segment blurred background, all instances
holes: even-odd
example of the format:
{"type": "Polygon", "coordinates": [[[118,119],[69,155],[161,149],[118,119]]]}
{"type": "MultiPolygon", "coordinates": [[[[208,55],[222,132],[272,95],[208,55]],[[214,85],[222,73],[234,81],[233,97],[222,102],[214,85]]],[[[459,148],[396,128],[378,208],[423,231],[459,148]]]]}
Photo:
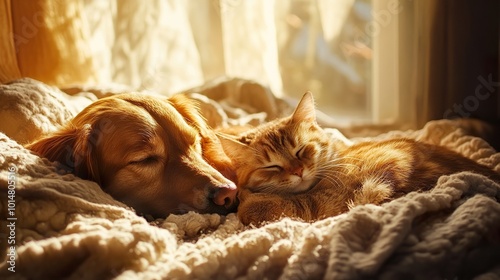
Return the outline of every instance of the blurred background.
{"type": "Polygon", "coordinates": [[[500,1],[496,0],[284,0],[153,0],[149,1],[131,0],[0,0],[0,82],[4,83],[20,77],[31,77],[52,85],[63,87],[78,85],[125,85],[136,90],[149,90],[168,95],[224,77],[235,77],[252,80],[269,87],[276,96],[298,98],[307,90],[312,91],[321,110],[341,124],[385,124],[419,128],[428,120],[457,117],[476,118],[500,124],[499,65],[500,1]]]}

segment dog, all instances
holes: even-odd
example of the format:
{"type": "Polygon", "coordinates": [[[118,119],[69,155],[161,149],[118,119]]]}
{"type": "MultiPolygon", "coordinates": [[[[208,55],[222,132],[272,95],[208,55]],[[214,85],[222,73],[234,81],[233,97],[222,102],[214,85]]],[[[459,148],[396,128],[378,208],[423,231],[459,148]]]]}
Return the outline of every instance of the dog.
{"type": "Polygon", "coordinates": [[[195,102],[183,94],[179,94],[166,98],[143,94],[123,93],[98,100],[87,107],[61,129],[26,146],[37,155],[59,162],[63,167],[81,178],[97,182],[103,190],[118,200],[134,208],[138,213],[151,215],[155,217],[164,217],[169,214],[180,214],[188,212],[227,214],[236,210],[236,197],[235,172],[232,168],[231,161],[225,154],[217,136],[201,115],[195,102]]]}

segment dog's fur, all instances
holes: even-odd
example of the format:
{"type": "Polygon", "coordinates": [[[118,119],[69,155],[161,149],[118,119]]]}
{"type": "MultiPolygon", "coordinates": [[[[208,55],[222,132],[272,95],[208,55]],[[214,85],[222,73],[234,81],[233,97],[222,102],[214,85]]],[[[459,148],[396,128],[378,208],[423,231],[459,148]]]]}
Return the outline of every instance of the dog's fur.
{"type": "Polygon", "coordinates": [[[217,137],[200,115],[192,100],[183,95],[175,95],[167,99],[139,94],[122,94],[101,99],[86,108],[64,127],[52,134],[26,146],[34,152],[53,161],[57,161],[79,177],[97,182],[104,190],[117,199],[133,207],[140,213],[156,216],[164,216],[171,213],[182,213],[192,210],[202,213],[214,213],[225,214],[234,210],[236,187],[232,181],[235,177],[229,158],[225,155],[217,137]]]}

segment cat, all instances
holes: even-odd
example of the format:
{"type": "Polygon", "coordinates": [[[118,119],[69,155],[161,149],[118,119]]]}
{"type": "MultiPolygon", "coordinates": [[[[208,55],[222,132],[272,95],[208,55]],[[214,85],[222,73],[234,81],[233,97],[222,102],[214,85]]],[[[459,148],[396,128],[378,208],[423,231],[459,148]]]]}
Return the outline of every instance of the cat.
{"type": "Polygon", "coordinates": [[[485,175],[500,183],[500,174],[461,155],[443,147],[403,138],[378,141],[370,141],[353,144],[338,138],[334,138],[317,124],[313,95],[307,91],[291,115],[242,132],[236,135],[220,134],[224,150],[231,159],[237,171],[237,180],[239,205],[236,213],[243,224],[259,224],[286,216],[307,221],[312,221],[344,213],[354,206],[371,203],[380,204],[413,191],[426,191],[434,186],[441,175],[450,174],[462,171],[471,171],[485,175]]]}

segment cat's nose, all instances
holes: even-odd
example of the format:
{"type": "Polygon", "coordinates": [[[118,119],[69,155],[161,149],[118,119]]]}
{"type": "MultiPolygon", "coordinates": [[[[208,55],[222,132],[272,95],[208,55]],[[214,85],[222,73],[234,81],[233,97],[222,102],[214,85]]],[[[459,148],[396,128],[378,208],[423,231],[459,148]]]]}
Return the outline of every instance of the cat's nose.
{"type": "Polygon", "coordinates": [[[213,202],[217,205],[221,206],[225,206],[227,208],[231,207],[235,202],[236,198],[237,190],[235,185],[233,184],[234,185],[230,185],[220,186],[219,188],[215,193],[213,198],[213,202]]]}
{"type": "Polygon", "coordinates": [[[293,175],[295,175],[299,177],[302,177],[303,171],[303,167],[297,167],[295,168],[291,171],[292,176],[293,175]]]}

